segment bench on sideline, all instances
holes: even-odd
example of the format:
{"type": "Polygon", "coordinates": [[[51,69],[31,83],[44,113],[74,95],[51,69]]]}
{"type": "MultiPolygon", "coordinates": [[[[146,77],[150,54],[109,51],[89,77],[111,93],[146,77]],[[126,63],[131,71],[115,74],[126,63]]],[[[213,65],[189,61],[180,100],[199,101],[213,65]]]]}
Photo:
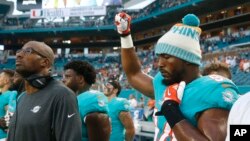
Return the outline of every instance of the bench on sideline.
{"type": "Polygon", "coordinates": [[[136,135],[135,140],[138,141],[153,141],[154,137],[155,130],[155,126],[153,122],[143,121],[138,121],[139,126],[140,125],[138,129],[136,129],[136,135]]]}

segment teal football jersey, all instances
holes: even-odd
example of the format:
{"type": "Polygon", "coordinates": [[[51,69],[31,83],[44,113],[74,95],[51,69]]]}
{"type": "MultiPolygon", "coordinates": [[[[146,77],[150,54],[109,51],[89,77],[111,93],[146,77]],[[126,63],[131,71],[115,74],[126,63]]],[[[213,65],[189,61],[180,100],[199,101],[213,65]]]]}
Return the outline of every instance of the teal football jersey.
{"type": "MultiPolygon", "coordinates": [[[[5,105],[6,107],[9,103],[10,98],[12,97],[13,93],[12,91],[6,91],[0,95],[0,117],[4,117],[6,113],[5,109],[5,105]]],[[[4,130],[0,128],[0,139],[5,138],[6,138],[7,135],[5,131],[2,131],[4,130]]]]}
{"type": "MultiPolygon", "coordinates": [[[[238,89],[236,85],[230,80],[218,75],[208,75],[210,76],[205,76],[198,78],[194,80],[190,83],[186,85],[181,103],[180,108],[185,118],[196,127],[197,125],[196,115],[201,112],[211,108],[220,108],[230,110],[233,104],[239,97],[238,93],[238,89]]],[[[172,133],[171,129],[166,120],[164,116],[155,116],[154,121],[157,126],[156,132],[156,136],[157,140],[169,140],[175,136],[172,133]]],[[[162,83],[163,77],[159,72],[153,80],[156,104],[156,111],[159,111],[163,102],[164,91],[168,87],[162,83]]]]}
{"type": "Polygon", "coordinates": [[[108,115],[108,104],[107,106],[108,101],[107,97],[102,93],[98,91],[90,90],[91,91],[87,91],[77,96],[78,103],[79,109],[80,114],[82,122],[82,141],[88,141],[88,135],[86,126],[85,122],[85,118],[89,113],[98,112],[103,113],[107,113],[108,115]]]}
{"type": "Polygon", "coordinates": [[[11,95],[9,100],[8,107],[8,111],[12,113],[13,114],[15,112],[16,108],[17,95],[17,91],[12,91],[13,94],[11,95]]]}
{"type": "Polygon", "coordinates": [[[129,112],[129,103],[127,99],[123,98],[118,98],[116,97],[112,99],[108,104],[109,111],[109,115],[111,119],[112,130],[111,132],[110,141],[124,141],[125,139],[125,129],[119,118],[119,116],[120,112],[125,111],[125,112],[129,112]]]}

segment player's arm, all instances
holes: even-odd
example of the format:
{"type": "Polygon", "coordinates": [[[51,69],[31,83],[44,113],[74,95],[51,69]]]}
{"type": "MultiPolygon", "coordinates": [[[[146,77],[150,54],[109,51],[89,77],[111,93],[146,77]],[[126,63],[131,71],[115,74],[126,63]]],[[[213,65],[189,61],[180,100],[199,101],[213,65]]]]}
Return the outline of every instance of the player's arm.
{"type": "Polygon", "coordinates": [[[88,135],[89,139],[89,141],[109,141],[111,131],[111,127],[110,122],[108,115],[104,113],[99,113],[95,112],[87,115],[85,121],[87,128],[88,135]]]}
{"type": "Polygon", "coordinates": [[[179,83],[181,84],[174,84],[168,87],[166,91],[165,90],[164,100],[163,104],[161,108],[161,111],[156,113],[158,115],[164,115],[168,122],[168,123],[173,131],[177,140],[194,141],[209,141],[207,140],[216,141],[224,141],[226,136],[227,129],[227,121],[229,113],[229,110],[226,110],[218,108],[213,108],[205,110],[196,115],[197,123],[197,127],[193,126],[191,123],[186,120],[181,111],[179,107],[179,103],[180,103],[182,98],[185,86],[183,82],[179,83]]]}
{"type": "Polygon", "coordinates": [[[154,92],[153,88],[152,79],[151,77],[142,72],[141,67],[140,61],[136,54],[130,32],[130,27],[131,17],[125,13],[121,12],[123,13],[118,13],[115,18],[115,21],[117,28],[118,33],[121,35],[121,57],[123,69],[131,86],[133,87],[145,95],[149,97],[154,99],[154,92]]]}
{"type": "Polygon", "coordinates": [[[7,104],[4,108],[5,112],[7,111],[9,106],[7,104]]]}
{"type": "Polygon", "coordinates": [[[200,114],[198,118],[198,124],[197,128],[192,125],[187,121],[183,120],[179,122],[172,128],[177,140],[194,141],[224,141],[226,136],[227,126],[227,120],[229,112],[229,111],[222,109],[209,109],[200,114]]]}
{"type": "Polygon", "coordinates": [[[135,134],[135,130],[132,118],[131,117],[129,112],[122,111],[121,113],[120,111],[119,118],[125,129],[126,130],[125,135],[125,141],[133,141],[134,136],[135,134]]]}

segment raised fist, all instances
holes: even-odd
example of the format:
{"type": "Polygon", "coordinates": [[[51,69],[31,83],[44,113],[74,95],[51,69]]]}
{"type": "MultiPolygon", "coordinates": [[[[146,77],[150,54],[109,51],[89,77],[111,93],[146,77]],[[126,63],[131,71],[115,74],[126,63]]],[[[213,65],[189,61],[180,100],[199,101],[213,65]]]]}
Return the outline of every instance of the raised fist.
{"type": "Polygon", "coordinates": [[[123,12],[116,14],[115,19],[115,25],[117,26],[117,30],[120,35],[122,36],[126,36],[130,34],[130,30],[131,18],[129,15],[123,12]]]}

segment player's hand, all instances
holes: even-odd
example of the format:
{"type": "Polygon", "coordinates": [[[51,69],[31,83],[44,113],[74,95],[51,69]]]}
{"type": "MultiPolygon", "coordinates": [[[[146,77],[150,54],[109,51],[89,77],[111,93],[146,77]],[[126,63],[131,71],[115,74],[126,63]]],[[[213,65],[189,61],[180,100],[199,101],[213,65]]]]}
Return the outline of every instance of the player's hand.
{"type": "Polygon", "coordinates": [[[165,106],[169,105],[167,104],[169,103],[173,103],[177,105],[179,105],[182,99],[184,91],[186,84],[184,81],[181,81],[178,85],[178,83],[168,86],[164,93],[164,96],[163,101],[164,101],[161,108],[161,111],[155,113],[157,114],[154,114],[158,116],[163,115],[163,111],[167,108],[165,106]]]}
{"type": "Polygon", "coordinates": [[[115,24],[117,28],[117,32],[122,36],[126,36],[130,34],[130,30],[131,18],[129,15],[124,12],[119,12],[121,13],[116,14],[115,19],[115,24]]]}
{"type": "Polygon", "coordinates": [[[176,101],[179,105],[182,99],[183,95],[183,94],[186,84],[184,81],[181,81],[179,84],[177,83],[174,84],[169,86],[168,87],[165,91],[164,94],[164,101],[171,100],[172,100],[176,101]]]}

